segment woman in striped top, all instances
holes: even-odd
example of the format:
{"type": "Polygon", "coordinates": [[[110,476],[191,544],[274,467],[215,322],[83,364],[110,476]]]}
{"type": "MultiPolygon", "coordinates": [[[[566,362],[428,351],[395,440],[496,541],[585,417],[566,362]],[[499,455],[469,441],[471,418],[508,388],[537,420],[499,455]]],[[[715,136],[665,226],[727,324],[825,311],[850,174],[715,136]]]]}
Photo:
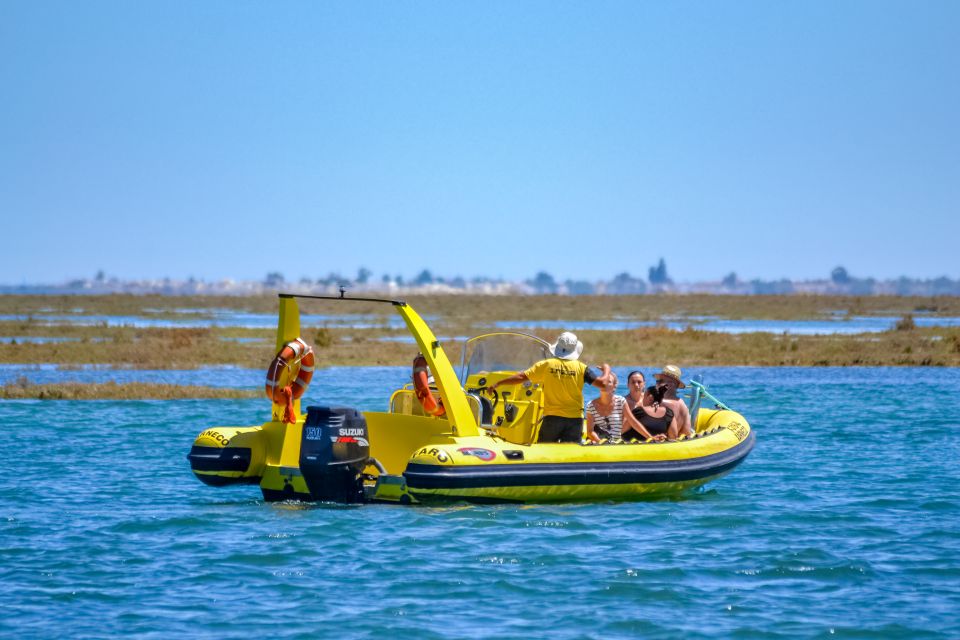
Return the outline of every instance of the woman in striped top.
{"type": "Polygon", "coordinates": [[[606,384],[602,387],[600,397],[591,401],[587,405],[587,435],[592,442],[598,443],[604,440],[611,443],[620,443],[623,422],[626,409],[626,401],[624,397],[616,394],[618,379],[615,373],[611,371],[606,384]]]}

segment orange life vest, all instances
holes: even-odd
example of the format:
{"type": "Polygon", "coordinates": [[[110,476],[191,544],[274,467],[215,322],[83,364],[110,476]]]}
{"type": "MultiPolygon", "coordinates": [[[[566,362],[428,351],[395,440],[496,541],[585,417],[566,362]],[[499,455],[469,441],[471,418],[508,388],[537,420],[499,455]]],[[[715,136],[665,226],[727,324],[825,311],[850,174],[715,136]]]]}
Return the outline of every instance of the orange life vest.
{"type": "Polygon", "coordinates": [[[445,415],[445,409],[442,403],[442,400],[438,400],[434,397],[429,385],[428,370],[426,359],[422,354],[418,354],[413,362],[413,383],[417,399],[427,414],[436,417],[440,417],[445,415]]]}

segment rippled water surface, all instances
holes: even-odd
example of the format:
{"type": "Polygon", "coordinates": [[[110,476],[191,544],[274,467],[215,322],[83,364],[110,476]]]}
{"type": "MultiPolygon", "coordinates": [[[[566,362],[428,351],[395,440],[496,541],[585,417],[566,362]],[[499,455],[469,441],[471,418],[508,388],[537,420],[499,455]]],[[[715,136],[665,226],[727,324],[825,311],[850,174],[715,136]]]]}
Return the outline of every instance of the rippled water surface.
{"type": "MultiPolygon", "coordinates": [[[[207,488],[192,476],[185,456],[197,432],[212,424],[258,424],[267,410],[262,401],[3,401],[0,405],[4,459],[0,488],[0,637],[381,637],[455,638],[814,637],[960,637],[960,472],[958,468],[960,369],[701,369],[716,394],[747,416],[758,434],[757,447],[744,464],[700,493],[677,499],[635,503],[421,507],[380,506],[344,507],[262,503],[256,487],[207,488]]],[[[402,368],[324,370],[307,393],[310,403],[349,403],[364,409],[383,409],[388,388],[404,376],[402,368]]]]}

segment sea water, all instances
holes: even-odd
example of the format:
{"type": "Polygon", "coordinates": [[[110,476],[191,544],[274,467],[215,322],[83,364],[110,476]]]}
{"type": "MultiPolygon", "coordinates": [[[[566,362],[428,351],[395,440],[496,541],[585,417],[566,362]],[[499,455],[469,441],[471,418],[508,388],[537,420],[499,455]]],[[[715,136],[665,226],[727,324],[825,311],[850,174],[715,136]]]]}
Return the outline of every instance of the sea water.
{"type": "MultiPolygon", "coordinates": [[[[757,433],[757,448],[733,473],[688,496],[644,502],[546,505],[346,506],[264,503],[256,486],[206,487],[194,478],[185,457],[196,434],[211,425],[260,424],[267,410],[262,400],[98,401],[0,401],[0,443],[3,453],[0,498],[0,636],[23,638],[77,637],[212,638],[396,638],[875,637],[960,637],[960,418],[960,370],[920,368],[720,368],[703,370],[712,392],[745,415],[757,433]]],[[[383,410],[390,386],[405,377],[400,368],[321,370],[307,400],[383,410]]]]}

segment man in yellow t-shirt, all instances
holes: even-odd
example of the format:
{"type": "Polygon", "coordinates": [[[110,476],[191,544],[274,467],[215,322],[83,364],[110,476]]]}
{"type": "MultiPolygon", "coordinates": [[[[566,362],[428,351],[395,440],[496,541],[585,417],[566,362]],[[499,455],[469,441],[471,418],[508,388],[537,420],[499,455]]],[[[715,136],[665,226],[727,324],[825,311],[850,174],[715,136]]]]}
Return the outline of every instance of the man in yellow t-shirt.
{"type": "Polygon", "coordinates": [[[554,357],[539,361],[529,368],[491,385],[491,390],[500,385],[521,383],[528,381],[541,385],[543,391],[544,411],[538,442],[580,442],[582,438],[584,397],[583,386],[587,383],[602,389],[610,373],[610,367],[605,363],[601,365],[602,374],[598,375],[578,359],[583,349],[583,345],[572,332],[563,332],[550,347],[554,357]]]}

